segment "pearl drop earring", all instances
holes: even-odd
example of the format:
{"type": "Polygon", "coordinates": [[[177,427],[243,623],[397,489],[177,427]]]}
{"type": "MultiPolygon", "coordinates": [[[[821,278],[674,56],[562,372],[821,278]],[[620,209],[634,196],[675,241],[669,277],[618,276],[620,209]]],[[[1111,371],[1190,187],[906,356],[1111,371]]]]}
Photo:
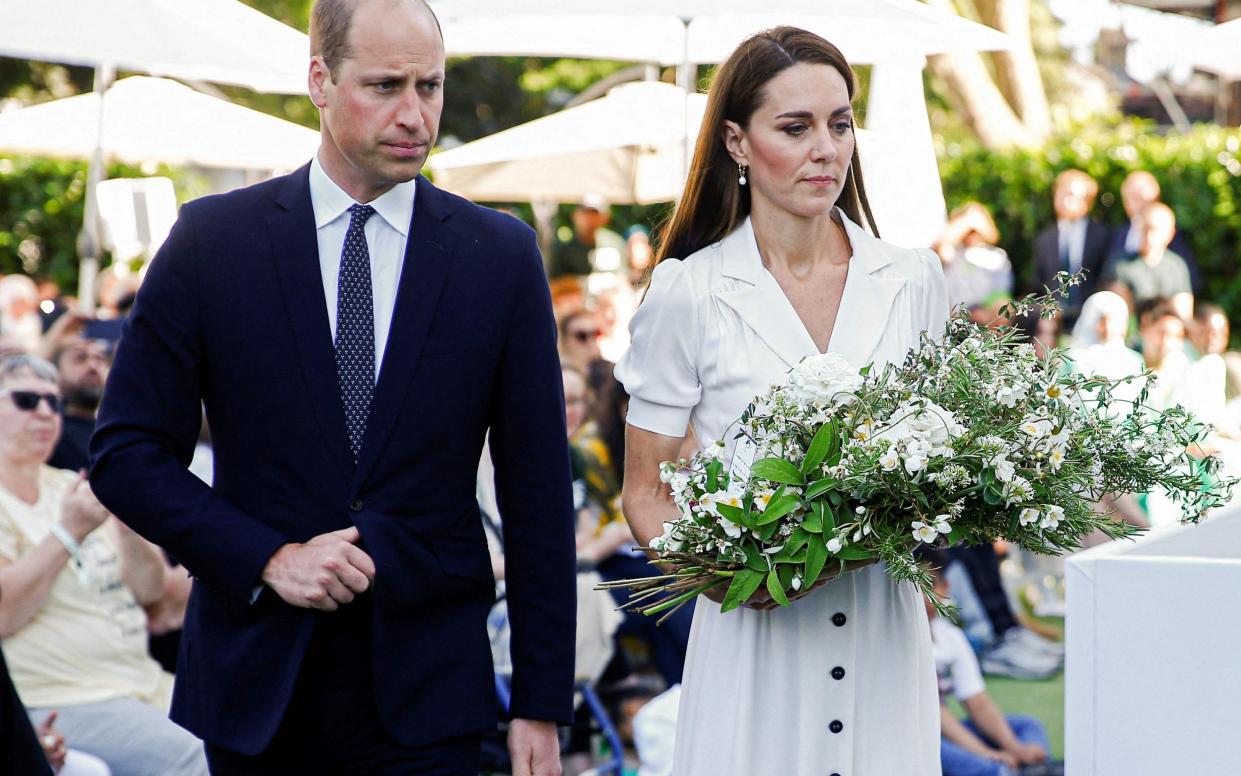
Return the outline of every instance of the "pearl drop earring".
{"type": "Polygon", "coordinates": [[[739,175],[738,180],[740,186],[746,186],[748,181],[747,176],[747,171],[748,169],[746,165],[738,163],[738,171],[739,175]]]}

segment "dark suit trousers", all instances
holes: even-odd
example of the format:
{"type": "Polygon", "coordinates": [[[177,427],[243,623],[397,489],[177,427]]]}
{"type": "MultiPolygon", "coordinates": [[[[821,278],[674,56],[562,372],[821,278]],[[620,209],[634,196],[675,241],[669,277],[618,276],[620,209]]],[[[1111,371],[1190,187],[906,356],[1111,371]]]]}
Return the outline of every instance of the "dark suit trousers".
{"type": "MultiPolygon", "coordinates": [[[[268,750],[257,756],[242,755],[210,744],[206,747],[211,773],[217,776],[279,776],[283,774],[365,775],[414,774],[421,776],[477,776],[480,769],[480,736],[462,736],[410,748],[393,740],[377,713],[371,663],[371,596],[364,595],[333,613],[320,613],[285,716],[268,750]]],[[[442,703],[454,703],[454,698],[443,698],[442,703]]]]}

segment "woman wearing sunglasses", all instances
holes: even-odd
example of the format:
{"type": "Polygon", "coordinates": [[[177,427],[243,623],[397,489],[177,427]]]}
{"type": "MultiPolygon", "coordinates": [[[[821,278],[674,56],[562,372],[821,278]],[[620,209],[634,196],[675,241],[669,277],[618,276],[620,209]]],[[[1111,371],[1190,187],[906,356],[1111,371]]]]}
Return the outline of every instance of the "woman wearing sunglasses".
{"type": "Polygon", "coordinates": [[[74,747],[103,759],[115,772],[138,774],[206,774],[202,743],[167,718],[173,679],[147,654],[147,621],[142,606],[162,597],[166,570],[161,552],[114,519],[95,498],[83,475],[46,466],[61,430],[61,397],[56,368],[46,361],[25,355],[0,360],[0,591],[0,638],[12,678],[33,722],[40,723],[55,711],[58,727],[74,747]]]}

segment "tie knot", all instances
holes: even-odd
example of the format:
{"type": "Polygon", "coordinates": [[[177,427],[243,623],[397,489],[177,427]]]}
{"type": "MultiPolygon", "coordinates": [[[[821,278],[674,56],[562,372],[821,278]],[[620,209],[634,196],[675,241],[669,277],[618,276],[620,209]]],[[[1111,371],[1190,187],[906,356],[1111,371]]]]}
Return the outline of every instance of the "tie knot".
{"type": "Polygon", "coordinates": [[[372,215],[376,212],[374,208],[368,205],[358,204],[354,204],[349,209],[351,216],[350,227],[362,227],[372,215]]]}

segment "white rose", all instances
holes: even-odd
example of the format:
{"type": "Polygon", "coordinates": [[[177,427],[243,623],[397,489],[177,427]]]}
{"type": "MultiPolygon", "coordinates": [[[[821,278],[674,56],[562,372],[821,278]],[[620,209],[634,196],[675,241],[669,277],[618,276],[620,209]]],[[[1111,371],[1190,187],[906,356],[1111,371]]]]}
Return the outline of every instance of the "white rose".
{"type": "Polygon", "coordinates": [[[845,359],[834,353],[829,353],[807,357],[791,370],[788,381],[795,397],[803,403],[846,404],[852,401],[852,393],[862,385],[863,379],[856,369],[845,359]]]}
{"type": "Polygon", "coordinates": [[[907,456],[904,461],[904,465],[907,472],[912,475],[916,474],[925,468],[926,463],[926,459],[916,454],[907,456]]]}

